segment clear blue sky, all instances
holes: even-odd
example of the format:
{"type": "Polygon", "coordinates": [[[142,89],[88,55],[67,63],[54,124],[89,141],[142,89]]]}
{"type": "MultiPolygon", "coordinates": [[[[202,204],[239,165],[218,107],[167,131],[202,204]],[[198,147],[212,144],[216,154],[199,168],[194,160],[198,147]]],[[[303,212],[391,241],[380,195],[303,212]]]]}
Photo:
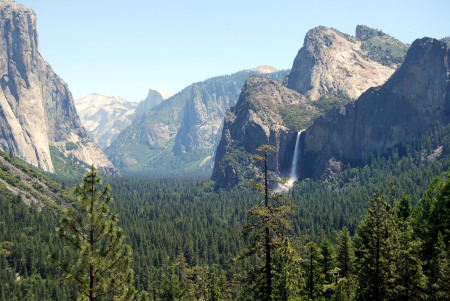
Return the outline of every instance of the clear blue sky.
{"type": "Polygon", "coordinates": [[[19,3],[36,10],[41,54],[51,65],[57,74],[67,82],[75,99],[94,92],[109,96],[120,96],[129,101],[138,101],[144,99],[149,88],[170,90],[175,93],[193,82],[201,81],[214,76],[232,73],[265,64],[281,69],[290,68],[308,30],[319,25],[332,27],[353,36],[357,24],[362,24],[379,29],[407,43],[425,36],[440,38],[450,35],[450,0],[416,0],[341,1],[261,0],[229,0],[215,1],[163,0],[159,1],[147,0],[15,0],[19,3]]]}

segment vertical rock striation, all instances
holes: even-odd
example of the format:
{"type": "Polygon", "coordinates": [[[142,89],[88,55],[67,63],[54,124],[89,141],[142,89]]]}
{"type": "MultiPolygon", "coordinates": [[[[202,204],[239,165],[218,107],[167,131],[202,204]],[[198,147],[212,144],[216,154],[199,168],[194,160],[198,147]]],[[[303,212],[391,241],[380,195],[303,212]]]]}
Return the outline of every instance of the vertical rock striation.
{"type": "Polygon", "coordinates": [[[33,11],[14,2],[6,0],[1,0],[0,5],[0,107],[0,148],[46,171],[54,172],[49,146],[57,146],[64,154],[69,152],[79,159],[89,164],[94,163],[98,168],[115,169],[95,143],[89,141],[87,133],[82,126],[77,114],[71,94],[66,83],[54,73],[51,67],[41,56],[38,50],[38,37],[36,27],[36,15],[33,11]],[[76,151],[70,151],[64,148],[68,141],[79,145],[76,151]]]}

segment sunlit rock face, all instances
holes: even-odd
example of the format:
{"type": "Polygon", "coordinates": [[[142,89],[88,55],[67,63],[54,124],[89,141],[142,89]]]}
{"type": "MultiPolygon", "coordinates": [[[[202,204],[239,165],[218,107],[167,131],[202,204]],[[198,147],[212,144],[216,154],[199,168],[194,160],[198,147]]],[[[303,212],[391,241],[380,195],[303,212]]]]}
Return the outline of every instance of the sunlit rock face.
{"type": "Polygon", "coordinates": [[[34,11],[11,1],[0,1],[0,75],[1,79],[0,100],[0,148],[46,171],[55,172],[50,155],[50,146],[53,145],[66,154],[70,153],[77,158],[89,164],[93,164],[98,168],[113,170],[113,166],[102,152],[98,145],[90,141],[86,131],[83,127],[77,114],[71,94],[66,83],[54,73],[49,64],[43,59],[38,50],[38,37],[36,27],[36,15],[34,11]],[[66,142],[71,142],[78,146],[76,150],[66,150],[66,142]]]}
{"type": "Polygon", "coordinates": [[[299,51],[294,61],[288,81],[287,87],[297,91],[311,100],[316,100],[323,96],[330,96],[356,99],[369,88],[381,85],[391,76],[401,62],[408,46],[381,32],[362,26],[357,26],[356,37],[350,36],[331,28],[320,26],[311,30],[306,34],[303,46],[299,51]],[[382,51],[388,49],[387,53],[396,52],[397,56],[393,58],[382,51]]]}

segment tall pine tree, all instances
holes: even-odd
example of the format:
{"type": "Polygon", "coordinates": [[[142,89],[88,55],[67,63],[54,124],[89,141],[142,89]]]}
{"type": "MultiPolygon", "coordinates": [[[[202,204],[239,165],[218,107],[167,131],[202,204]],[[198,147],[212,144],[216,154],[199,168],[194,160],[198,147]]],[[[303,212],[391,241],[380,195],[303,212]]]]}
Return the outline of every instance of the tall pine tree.
{"type": "Polygon", "coordinates": [[[359,300],[385,300],[391,298],[393,294],[395,274],[395,262],[397,254],[398,238],[398,233],[396,227],[396,220],[393,207],[384,198],[378,189],[370,202],[370,206],[367,214],[358,226],[355,238],[355,254],[357,258],[358,282],[357,296],[359,300]]]}
{"type": "Polygon", "coordinates": [[[107,184],[102,186],[102,180],[93,166],[90,171],[85,174],[80,185],[75,186],[74,194],[78,197],[77,207],[67,209],[61,220],[61,227],[57,228],[58,236],[69,243],[75,250],[75,256],[66,261],[62,261],[52,255],[65,274],[65,278],[78,287],[80,300],[132,300],[136,294],[133,282],[133,271],[131,267],[131,247],[123,243],[124,235],[122,229],[117,226],[118,219],[117,214],[109,212],[109,205],[113,200],[110,194],[111,187],[107,184]]]}
{"type": "Polygon", "coordinates": [[[418,239],[414,237],[413,229],[411,223],[411,215],[412,211],[409,198],[407,195],[403,195],[402,199],[396,204],[397,221],[397,225],[399,232],[399,239],[397,259],[395,260],[396,270],[394,297],[397,300],[422,300],[426,297],[424,295],[427,283],[427,279],[423,273],[422,265],[422,261],[420,258],[420,253],[422,244],[418,239]]]}
{"type": "Polygon", "coordinates": [[[288,203],[286,197],[272,191],[269,187],[269,172],[267,167],[268,155],[275,151],[275,147],[267,145],[263,145],[256,150],[262,152],[264,156],[256,155],[253,156],[255,160],[263,163],[264,168],[263,173],[262,182],[255,180],[250,181],[251,186],[262,194],[264,197],[261,204],[255,206],[247,213],[248,217],[249,223],[245,225],[242,232],[244,236],[249,238],[249,246],[243,250],[241,252],[237,259],[243,259],[256,256],[256,265],[254,270],[249,272],[246,283],[241,295],[245,295],[246,300],[249,298],[260,300],[271,300],[272,296],[273,286],[272,282],[273,274],[272,270],[274,253],[278,253],[278,249],[283,239],[286,230],[291,228],[289,217],[293,214],[292,205],[288,203]]]}

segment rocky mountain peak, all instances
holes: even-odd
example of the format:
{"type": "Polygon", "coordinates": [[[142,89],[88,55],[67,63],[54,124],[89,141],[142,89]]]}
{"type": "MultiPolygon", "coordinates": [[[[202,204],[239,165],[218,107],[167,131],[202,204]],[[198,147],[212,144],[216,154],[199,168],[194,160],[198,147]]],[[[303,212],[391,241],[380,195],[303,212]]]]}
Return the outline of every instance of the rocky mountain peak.
{"type": "MultiPolygon", "coordinates": [[[[444,109],[444,105],[442,96],[446,94],[446,87],[444,79],[446,76],[449,81],[449,67],[443,58],[448,57],[448,49],[446,44],[433,38],[424,38],[415,40],[410,48],[403,64],[399,69],[389,80],[385,85],[386,89],[392,90],[392,92],[407,99],[419,108],[430,111],[444,109]]],[[[446,108],[450,113],[450,107],[446,108]]],[[[450,106],[446,101],[446,106],[450,106]]]]}
{"type": "Polygon", "coordinates": [[[388,81],[382,86],[370,89],[362,94],[360,98],[353,103],[332,110],[323,116],[316,119],[310,127],[304,132],[299,161],[301,165],[302,177],[319,177],[333,161],[360,163],[365,155],[376,154],[383,155],[395,147],[402,147],[426,133],[438,124],[448,124],[450,120],[450,76],[449,53],[445,43],[429,38],[423,38],[415,41],[410,47],[402,65],[388,81]]]}
{"type": "Polygon", "coordinates": [[[71,94],[66,83],[54,73],[51,67],[41,56],[38,50],[38,37],[36,27],[36,14],[32,10],[11,1],[3,0],[0,4],[0,80],[1,84],[0,95],[0,149],[9,152],[46,171],[55,172],[50,153],[50,146],[54,146],[61,152],[67,155],[71,154],[76,158],[89,164],[94,163],[96,167],[110,170],[114,168],[96,144],[89,141],[87,133],[83,127],[77,114],[71,94]],[[66,148],[66,142],[71,142],[71,151],[66,148]]]}
{"type": "Polygon", "coordinates": [[[137,108],[136,111],[136,116],[142,116],[146,112],[151,109],[162,103],[163,101],[172,96],[172,93],[168,91],[160,89],[160,90],[149,89],[149,91],[147,97],[139,103],[137,108]]]}
{"type": "Polygon", "coordinates": [[[138,103],[129,102],[120,97],[110,97],[102,95],[96,93],[92,93],[76,100],[75,103],[79,116],[84,126],[93,140],[98,143],[101,148],[105,148],[111,144],[122,130],[133,121],[138,103]]]}
{"type": "MultiPolygon", "coordinates": [[[[335,29],[320,26],[310,30],[306,35],[303,46],[299,51],[294,61],[288,80],[287,87],[297,91],[312,100],[316,100],[323,96],[356,99],[369,88],[383,84],[392,74],[397,66],[388,59],[385,54],[375,50],[378,46],[386,48],[386,35],[361,25],[357,30],[360,37],[364,37],[365,41],[359,39],[340,32],[335,29]],[[383,64],[383,60],[390,63],[383,64]],[[376,36],[377,42],[373,42],[376,36]]],[[[406,52],[407,46],[403,44],[398,47],[406,52]]],[[[403,58],[404,52],[397,55],[403,58]]]]}
{"type": "Polygon", "coordinates": [[[155,91],[159,93],[162,97],[165,100],[173,96],[174,94],[170,91],[163,89],[156,89],[155,91]]]}
{"type": "Polygon", "coordinates": [[[266,65],[261,65],[261,66],[250,69],[247,71],[259,73],[261,74],[265,74],[274,73],[279,71],[278,69],[272,66],[266,65]]]}

